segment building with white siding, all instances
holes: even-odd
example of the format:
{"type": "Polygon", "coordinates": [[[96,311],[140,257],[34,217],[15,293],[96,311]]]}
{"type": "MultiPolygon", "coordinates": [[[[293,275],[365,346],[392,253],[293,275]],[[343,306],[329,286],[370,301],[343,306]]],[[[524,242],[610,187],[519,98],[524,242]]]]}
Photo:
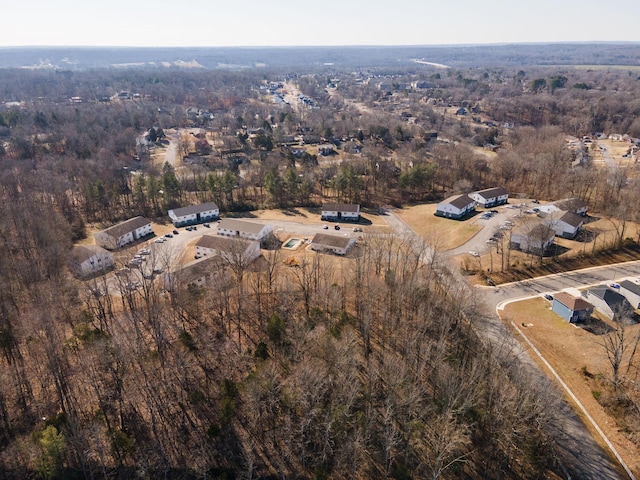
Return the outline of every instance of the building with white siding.
{"type": "Polygon", "coordinates": [[[263,241],[266,237],[274,231],[271,225],[258,223],[244,220],[226,218],[217,223],[217,231],[218,235],[233,237],[238,237],[251,240],[263,241]]]}
{"type": "Polygon", "coordinates": [[[435,215],[438,216],[454,219],[461,219],[474,210],[476,203],[477,202],[466,194],[456,195],[448,198],[437,205],[435,215]]]}
{"type": "Polygon", "coordinates": [[[319,233],[313,237],[310,247],[312,250],[320,252],[328,252],[340,255],[346,255],[355,243],[355,238],[319,233]]]}
{"type": "Polygon", "coordinates": [[[153,234],[151,221],[141,216],[138,216],[120,223],[94,234],[94,239],[96,244],[104,248],[111,250],[115,250],[135,241],[153,234]]]}
{"type": "Polygon", "coordinates": [[[358,204],[325,203],[322,207],[321,216],[321,220],[340,221],[351,221],[355,222],[359,221],[360,213],[360,205],[358,204]]]}
{"type": "Polygon", "coordinates": [[[504,188],[496,187],[470,193],[469,197],[476,201],[478,205],[484,208],[489,208],[500,205],[506,204],[508,201],[508,193],[504,188]]]}
{"type": "Polygon", "coordinates": [[[114,257],[112,253],[102,247],[95,245],[74,246],[69,256],[68,262],[69,268],[74,275],[78,277],[86,277],[106,272],[114,266],[114,257]]]}
{"type": "Polygon", "coordinates": [[[258,241],[254,240],[247,240],[242,238],[214,235],[203,235],[196,243],[196,257],[211,256],[219,256],[229,263],[240,261],[248,263],[254,260],[260,256],[260,245],[258,241]]]}
{"type": "Polygon", "coordinates": [[[174,226],[179,227],[217,220],[219,217],[219,207],[213,202],[203,204],[190,206],[173,209],[168,211],[168,214],[174,226]]]}

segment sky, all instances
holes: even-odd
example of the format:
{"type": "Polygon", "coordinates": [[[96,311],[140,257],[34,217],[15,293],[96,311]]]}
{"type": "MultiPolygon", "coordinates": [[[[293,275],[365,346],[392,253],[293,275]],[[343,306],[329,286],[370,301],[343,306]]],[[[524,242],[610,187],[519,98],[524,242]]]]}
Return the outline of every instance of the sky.
{"type": "Polygon", "coordinates": [[[525,2],[514,0],[322,0],[112,0],[98,2],[94,0],[10,0],[0,8],[0,46],[269,46],[402,45],[426,45],[625,41],[640,42],[640,26],[637,0],[532,0],[525,2]]]}

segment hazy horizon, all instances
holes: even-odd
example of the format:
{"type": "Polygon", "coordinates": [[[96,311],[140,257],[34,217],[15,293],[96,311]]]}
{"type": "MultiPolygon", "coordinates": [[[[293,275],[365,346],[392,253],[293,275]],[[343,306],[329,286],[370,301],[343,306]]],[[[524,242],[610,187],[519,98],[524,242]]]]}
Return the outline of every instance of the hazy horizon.
{"type": "Polygon", "coordinates": [[[26,0],[5,5],[3,14],[4,20],[0,34],[0,47],[152,47],[163,48],[180,47],[195,48],[250,47],[431,46],[447,46],[555,43],[640,43],[640,31],[633,15],[627,14],[637,8],[635,2],[624,0],[608,4],[605,11],[602,2],[569,0],[561,1],[541,0],[531,8],[524,8],[504,0],[497,0],[481,3],[470,0],[453,0],[445,4],[408,0],[395,8],[380,0],[341,2],[337,0],[326,0],[321,5],[299,4],[293,0],[285,0],[275,4],[253,0],[247,0],[240,6],[218,5],[202,0],[195,0],[183,5],[163,0],[132,2],[113,0],[108,8],[98,8],[76,0],[64,0],[54,3],[37,0],[26,0]]]}

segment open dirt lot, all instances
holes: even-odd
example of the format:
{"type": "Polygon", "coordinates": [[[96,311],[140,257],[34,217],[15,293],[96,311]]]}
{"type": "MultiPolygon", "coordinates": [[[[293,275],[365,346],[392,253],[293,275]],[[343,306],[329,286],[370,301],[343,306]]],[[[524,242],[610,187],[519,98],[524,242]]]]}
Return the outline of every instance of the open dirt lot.
{"type": "MultiPolygon", "coordinates": [[[[512,320],[542,354],[577,397],[617,449],[619,453],[632,470],[637,474],[640,470],[640,449],[621,433],[621,429],[596,400],[593,393],[601,388],[602,383],[611,378],[611,367],[600,337],[567,322],[551,310],[549,302],[541,298],[512,303],[507,306],[501,316],[510,327],[512,320]],[[590,374],[585,375],[584,369],[590,374]]],[[[629,326],[632,335],[638,333],[640,325],[629,326]]],[[[596,432],[592,431],[593,436],[606,448],[596,432]]],[[[541,368],[548,372],[547,368],[540,362],[541,368]]],[[[538,361],[534,353],[530,352],[531,356],[538,361]]]]}

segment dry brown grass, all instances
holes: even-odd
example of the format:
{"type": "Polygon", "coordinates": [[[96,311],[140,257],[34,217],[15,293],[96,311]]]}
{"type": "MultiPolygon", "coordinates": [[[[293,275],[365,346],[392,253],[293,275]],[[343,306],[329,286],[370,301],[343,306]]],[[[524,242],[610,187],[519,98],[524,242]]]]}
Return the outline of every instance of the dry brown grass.
{"type": "Polygon", "coordinates": [[[472,238],[477,232],[481,230],[482,226],[472,224],[469,220],[465,221],[458,221],[434,216],[437,204],[422,204],[396,210],[397,215],[415,231],[420,236],[436,245],[439,250],[447,250],[461,246],[472,238]]]}
{"type": "MultiPolygon", "coordinates": [[[[567,322],[551,310],[549,302],[541,298],[537,298],[509,304],[501,316],[510,325],[512,320],[540,352],[571,390],[611,441],[632,470],[640,472],[640,449],[621,433],[615,419],[610,416],[594,397],[593,391],[599,389],[603,379],[611,378],[611,367],[607,360],[605,348],[600,344],[601,340],[598,336],[567,322]]],[[[538,362],[544,371],[549,371],[532,351],[531,356],[538,362]]],[[[640,324],[629,327],[633,334],[637,334],[640,324]]],[[[593,432],[594,437],[606,449],[597,433],[593,432]]]]}

